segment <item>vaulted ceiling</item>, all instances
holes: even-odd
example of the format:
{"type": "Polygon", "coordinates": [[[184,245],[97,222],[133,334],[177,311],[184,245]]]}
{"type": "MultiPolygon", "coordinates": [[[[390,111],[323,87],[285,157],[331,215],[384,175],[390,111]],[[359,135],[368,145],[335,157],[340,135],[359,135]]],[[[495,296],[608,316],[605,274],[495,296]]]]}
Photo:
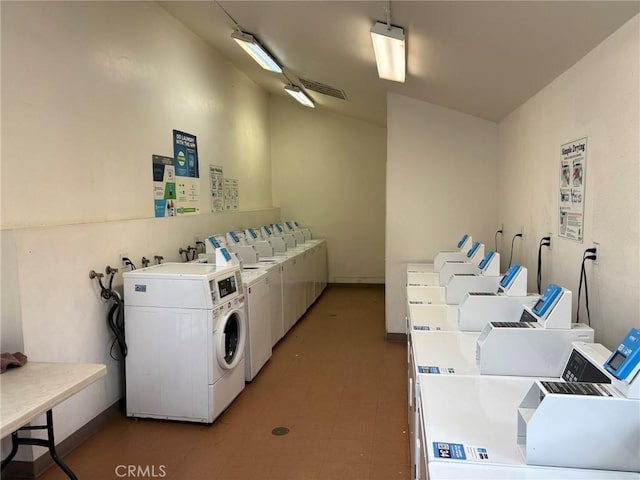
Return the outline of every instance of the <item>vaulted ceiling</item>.
{"type": "Polygon", "coordinates": [[[346,101],[313,91],[307,91],[319,108],[382,125],[386,125],[386,92],[394,92],[490,120],[499,121],[556,78],[640,11],[639,1],[272,1],[261,1],[189,1],[159,2],[162,7],[208,43],[265,90],[277,95],[286,95],[283,88],[289,79],[301,86],[299,79],[311,80],[345,91],[346,101]],[[369,30],[375,21],[387,21],[387,7],[390,12],[391,23],[403,27],[407,37],[407,78],[404,84],[378,79],[369,30]],[[265,45],[285,68],[285,76],[262,70],[230,37],[236,27],[235,22],[265,45]]]}

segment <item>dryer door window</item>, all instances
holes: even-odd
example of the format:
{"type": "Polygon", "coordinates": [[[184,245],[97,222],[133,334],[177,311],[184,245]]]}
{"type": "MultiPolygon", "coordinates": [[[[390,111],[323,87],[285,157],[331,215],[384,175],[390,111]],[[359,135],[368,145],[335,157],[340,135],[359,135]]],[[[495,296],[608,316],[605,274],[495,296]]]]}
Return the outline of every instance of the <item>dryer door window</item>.
{"type": "Polygon", "coordinates": [[[220,366],[226,369],[231,369],[235,367],[241,359],[244,352],[245,334],[243,319],[239,311],[233,311],[228,315],[224,321],[224,326],[220,336],[220,340],[217,346],[218,359],[220,366]]]}
{"type": "Polygon", "coordinates": [[[240,327],[237,315],[232,315],[225,325],[224,332],[225,343],[224,348],[224,359],[227,364],[231,364],[236,356],[239,345],[240,327]]]}

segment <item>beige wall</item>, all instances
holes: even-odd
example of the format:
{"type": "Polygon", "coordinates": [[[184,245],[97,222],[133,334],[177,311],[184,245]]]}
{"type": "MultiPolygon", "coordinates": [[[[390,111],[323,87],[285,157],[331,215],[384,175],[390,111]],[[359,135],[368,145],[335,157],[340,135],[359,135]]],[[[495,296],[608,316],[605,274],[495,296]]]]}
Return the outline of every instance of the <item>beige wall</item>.
{"type": "Polygon", "coordinates": [[[210,211],[207,174],[209,164],[225,166],[225,176],[238,179],[241,187],[241,209],[271,208],[271,193],[268,128],[268,95],[157,5],[149,2],[3,2],[2,28],[3,34],[3,139],[2,228],[153,217],[151,154],[173,155],[172,132],[173,128],[197,135],[201,175],[201,212],[210,211]]]}
{"type": "MultiPolygon", "coordinates": [[[[571,68],[500,123],[498,167],[500,199],[510,199],[499,202],[499,218],[505,225],[505,240],[511,237],[520,224],[525,225],[526,232],[522,247],[522,261],[529,269],[529,289],[534,291],[538,244],[542,236],[552,232],[552,250],[543,252],[543,287],[549,283],[558,283],[574,292],[573,316],[575,321],[580,268],[583,252],[595,241],[601,243],[599,265],[587,264],[591,317],[597,341],[613,350],[630,328],[640,326],[640,258],[638,252],[640,245],[640,120],[639,68],[640,58],[640,17],[636,16],[571,68]],[[560,145],[587,136],[584,238],[582,243],[558,237],[558,213],[560,145]]],[[[579,321],[586,321],[586,311],[583,304],[579,321]]]]}
{"type": "Polygon", "coordinates": [[[274,206],[280,207],[282,219],[295,219],[302,225],[308,225],[315,236],[326,239],[328,251],[328,282],[343,283],[384,283],[384,237],[386,136],[384,127],[300,106],[289,99],[272,96],[270,104],[271,152],[274,206]]]}
{"type": "MultiPolygon", "coordinates": [[[[512,260],[527,266],[529,290],[536,290],[537,254],[540,237],[552,233],[553,249],[543,251],[543,288],[550,283],[558,283],[574,292],[573,316],[575,321],[580,267],[583,252],[595,241],[600,243],[600,263],[596,266],[587,264],[592,322],[597,340],[612,350],[632,326],[639,327],[640,295],[639,271],[640,219],[640,119],[639,69],[640,57],[640,21],[638,15],[557,79],[497,125],[391,93],[388,98],[387,215],[386,232],[387,332],[403,332],[405,269],[406,262],[432,259],[438,250],[451,248],[462,233],[468,232],[493,248],[495,229],[504,225],[504,238],[498,243],[503,269],[507,266],[513,235],[524,228],[524,238],[516,241],[512,260]],[[588,137],[585,204],[584,243],[557,238],[560,145],[583,137],[588,137]]],[[[587,321],[583,298],[580,320],[587,321]]]]}
{"type": "Polygon", "coordinates": [[[389,94],[387,103],[388,131],[386,230],[386,332],[405,333],[406,262],[431,261],[439,250],[453,249],[463,233],[470,233],[474,240],[485,243],[487,249],[493,248],[493,237],[497,224],[497,185],[496,166],[497,144],[497,125],[492,122],[396,94],[389,94]]]}
{"type": "MultiPolygon", "coordinates": [[[[107,305],[100,300],[96,284],[87,277],[91,268],[102,272],[106,265],[118,266],[120,253],[127,253],[140,267],[139,258],[163,255],[166,261],[179,261],[178,248],[194,244],[195,235],[206,235],[279,220],[279,210],[272,207],[267,94],[153,2],[2,2],[2,332],[15,350],[23,350],[31,360],[106,363],[108,376],[56,408],[56,437],[59,442],[122,397],[118,363],[108,357],[112,336],[106,325],[107,305]],[[200,206],[203,215],[154,219],[151,154],[173,155],[172,132],[173,128],[197,134],[201,175],[200,206]],[[225,176],[240,180],[240,214],[210,214],[208,165],[223,165],[225,176]]],[[[31,458],[26,449],[21,449],[21,459],[31,458]]],[[[121,276],[116,277],[114,285],[121,286],[121,276]]]]}

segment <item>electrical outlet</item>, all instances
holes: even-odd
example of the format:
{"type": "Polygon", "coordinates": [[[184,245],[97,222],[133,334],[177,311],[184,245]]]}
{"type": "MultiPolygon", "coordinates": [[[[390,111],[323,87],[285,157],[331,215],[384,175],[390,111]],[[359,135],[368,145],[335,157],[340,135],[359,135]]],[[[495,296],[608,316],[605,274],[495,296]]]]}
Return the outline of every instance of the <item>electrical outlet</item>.
{"type": "Polygon", "coordinates": [[[601,248],[599,243],[594,241],[592,243],[592,248],[595,248],[596,250],[595,254],[594,252],[595,258],[595,260],[593,260],[593,264],[596,265],[598,265],[601,254],[601,248]]]}
{"type": "Polygon", "coordinates": [[[198,242],[202,242],[204,241],[204,237],[202,234],[198,233],[197,232],[194,236],[194,244],[197,244],[198,242]]]}
{"type": "Polygon", "coordinates": [[[547,236],[549,237],[549,242],[548,249],[551,250],[552,250],[553,242],[553,236],[552,232],[548,232],[547,236]]]}
{"type": "Polygon", "coordinates": [[[119,255],[120,261],[120,266],[122,270],[122,271],[130,269],[130,265],[125,261],[125,258],[129,258],[130,259],[129,255],[126,253],[122,253],[119,255]]]}
{"type": "Polygon", "coordinates": [[[525,230],[524,226],[521,226],[520,229],[519,233],[520,233],[523,238],[524,238],[525,234],[525,230]]]}

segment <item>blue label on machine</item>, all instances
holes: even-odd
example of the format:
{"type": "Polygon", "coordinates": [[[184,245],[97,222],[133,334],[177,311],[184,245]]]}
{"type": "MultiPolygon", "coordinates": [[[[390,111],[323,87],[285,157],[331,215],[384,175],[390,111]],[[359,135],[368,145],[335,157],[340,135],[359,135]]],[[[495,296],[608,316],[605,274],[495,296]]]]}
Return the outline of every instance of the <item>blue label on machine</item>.
{"type": "Polygon", "coordinates": [[[465,452],[464,445],[455,443],[447,443],[433,442],[434,454],[436,458],[450,459],[455,460],[466,460],[467,458],[465,452]]]}
{"type": "Polygon", "coordinates": [[[272,235],[271,229],[267,226],[264,226],[264,228],[266,232],[269,236],[272,235]]]}
{"type": "Polygon", "coordinates": [[[221,252],[223,256],[226,261],[230,261],[232,258],[230,254],[226,248],[222,247],[221,249],[220,247],[220,252],[221,252]]]}
{"type": "Polygon", "coordinates": [[[544,292],[538,302],[534,306],[532,310],[534,314],[542,318],[559,297],[562,292],[562,287],[554,284],[550,284],[544,292]]]}
{"type": "Polygon", "coordinates": [[[604,367],[617,378],[621,380],[631,379],[637,369],[640,362],[640,329],[636,328],[632,328],[615,351],[610,355],[609,359],[605,362],[604,367]]]}
{"type": "Polygon", "coordinates": [[[252,237],[252,238],[256,239],[257,237],[257,235],[253,229],[254,228],[248,228],[249,232],[252,237]]]}
{"type": "Polygon", "coordinates": [[[506,289],[508,285],[512,282],[519,270],[520,270],[521,266],[517,264],[513,264],[507,271],[500,281],[499,284],[503,289],[506,289]]]}
{"type": "Polygon", "coordinates": [[[480,270],[484,270],[494,256],[494,252],[493,251],[489,251],[485,256],[481,262],[480,261],[479,268],[480,270]]]}
{"type": "Polygon", "coordinates": [[[208,236],[208,240],[214,248],[220,248],[220,245],[216,238],[213,236],[209,237],[208,236]]]}
{"type": "Polygon", "coordinates": [[[282,227],[278,224],[275,224],[275,226],[278,231],[278,232],[282,233],[283,231],[282,227]]]}
{"type": "Polygon", "coordinates": [[[291,222],[286,222],[287,227],[291,230],[293,230],[293,228],[291,222]]]}
{"type": "Polygon", "coordinates": [[[240,243],[240,241],[236,233],[232,231],[229,233],[232,239],[235,243],[240,243]]]}
{"type": "MultiPolygon", "coordinates": [[[[425,325],[421,325],[419,326],[414,326],[413,329],[417,331],[429,331],[433,329],[429,326],[425,325]]],[[[436,327],[432,330],[438,331],[442,329],[440,327],[436,327]]]]}
{"type": "Polygon", "coordinates": [[[480,243],[479,242],[475,242],[472,247],[467,254],[468,259],[469,258],[471,258],[474,256],[480,245],[480,243]]]}
{"type": "Polygon", "coordinates": [[[457,246],[460,249],[464,245],[468,238],[468,234],[464,234],[460,241],[459,242],[457,246]]]}
{"type": "Polygon", "coordinates": [[[418,366],[418,371],[419,373],[428,374],[440,374],[440,368],[436,366],[418,366]]]}
{"type": "Polygon", "coordinates": [[[147,288],[147,285],[143,284],[135,284],[134,287],[134,291],[137,292],[145,293],[147,288]]]}
{"type": "Polygon", "coordinates": [[[439,442],[433,442],[433,448],[435,457],[438,458],[456,460],[466,460],[474,462],[485,462],[489,460],[488,450],[482,447],[468,446],[462,444],[439,442]]]}

